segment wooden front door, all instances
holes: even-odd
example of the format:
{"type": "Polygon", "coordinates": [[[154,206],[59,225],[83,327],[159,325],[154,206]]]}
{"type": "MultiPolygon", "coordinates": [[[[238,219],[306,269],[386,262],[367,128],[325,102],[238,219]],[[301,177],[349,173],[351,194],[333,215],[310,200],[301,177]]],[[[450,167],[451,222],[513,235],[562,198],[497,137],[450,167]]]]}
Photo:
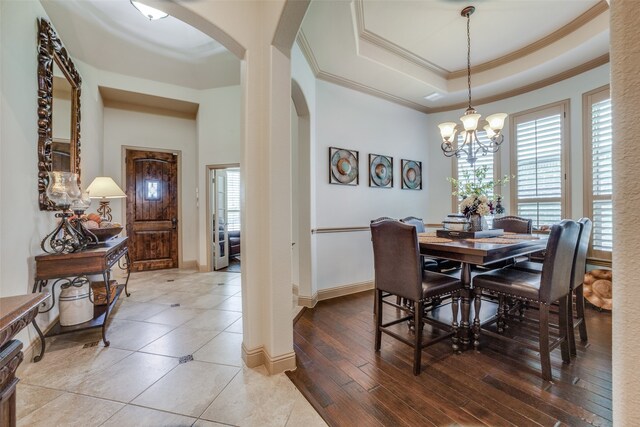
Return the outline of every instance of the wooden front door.
{"type": "Polygon", "coordinates": [[[142,271],[178,267],[178,263],[177,176],[177,155],[171,153],[133,150],[126,150],[127,233],[129,240],[129,250],[133,271],[142,271]]]}

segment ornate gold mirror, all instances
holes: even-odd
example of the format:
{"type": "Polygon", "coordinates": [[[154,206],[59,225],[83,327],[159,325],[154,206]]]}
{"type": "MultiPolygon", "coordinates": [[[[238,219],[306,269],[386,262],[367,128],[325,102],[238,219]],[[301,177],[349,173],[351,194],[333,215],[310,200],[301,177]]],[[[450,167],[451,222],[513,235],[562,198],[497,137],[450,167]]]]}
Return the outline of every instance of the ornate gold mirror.
{"type": "Polygon", "coordinates": [[[44,19],[39,19],[38,82],[38,180],[39,203],[41,210],[55,210],[54,205],[49,200],[46,194],[49,171],[62,171],[80,174],[80,110],[81,78],[61,41],[50,23],[44,19]]]}

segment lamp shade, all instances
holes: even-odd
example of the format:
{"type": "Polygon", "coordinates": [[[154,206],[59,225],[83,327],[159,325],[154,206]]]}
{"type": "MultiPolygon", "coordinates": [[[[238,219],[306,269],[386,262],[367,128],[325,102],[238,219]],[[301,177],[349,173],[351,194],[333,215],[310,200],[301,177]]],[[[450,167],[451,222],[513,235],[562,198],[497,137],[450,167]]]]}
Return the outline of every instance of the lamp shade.
{"type": "Polygon", "coordinates": [[[90,198],[126,198],[126,194],[122,190],[115,182],[111,177],[96,177],[87,189],[89,194],[90,198]]]}
{"type": "Polygon", "coordinates": [[[480,119],[481,115],[479,114],[466,114],[460,118],[466,131],[473,131],[477,129],[479,119],[480,119]]]}
{"type": "Polygon", "coordinates": [[[450,122],[445,122],[447,123],[442,123],[437,126],[440,128],[441,135],[444,140],[446,140],[451,141],[455,135],[456,131],[456,123],[450,122]]]}
{"type": "Polygon", "coordinates": [[[497,131],[501,130],[504,126],[504,122],[508,114],[504,113],[496,113],[487,117],[487,121],[492,130],[497,131]]]}

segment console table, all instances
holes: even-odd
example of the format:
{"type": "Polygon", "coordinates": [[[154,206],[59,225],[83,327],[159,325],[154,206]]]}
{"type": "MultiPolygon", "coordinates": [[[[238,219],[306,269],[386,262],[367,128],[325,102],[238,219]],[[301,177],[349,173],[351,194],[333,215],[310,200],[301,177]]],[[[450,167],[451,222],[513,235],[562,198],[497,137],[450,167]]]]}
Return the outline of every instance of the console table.
{"type": "MultiPolygon", "coordinates": [[[[92,246],[86,250],[65,254],[47,254],[36,256],[36,271],[33,292],[40,292],[50,284],[50,291],[53,296],[51,306],[39,312],[44,313],[50,311],[55,305],[55,294],[57,285],[62,289],[72,286],[82,286],[88,282],[87,275],[102,275],[106,293],[106,305],[94,305],[94,315],[91,320],[77,325],[69,326],[61,326],[58,320],[46,335],[51,336],[98,327],[102,327],[102,336],[105,346],[111,345],[106,336],[107,322],[109,315],[123,290],[128,297],[127,286],[130,273],[130,261],[128,251],[127,237],[120,237],[92,246]],[[115,282],[111,282],[111,268],[116,264],[122,269],[126,270],[126,278],[124,284],[115,284],[116,288],[115,297],[110,302],[111,288],[115,282]]],[[[34,320],[33,324],[40,338],[41,344],[40,354],[34,357],[34,362],[41,361],[45,351],[45,336],[42,332],[34,320]]]]}
{"type": "Polygon", "coordinates": [[[38,308],[49,296],[45,294],[32,294],[0,298],[0,426],[16,426],[16,397],[15,393],[18,380],[15,376],[15,372],[22,361],[24,356],[22,352],[22,342],[12,339],[15,335],[33,321],[38,313],[38,308]]]}

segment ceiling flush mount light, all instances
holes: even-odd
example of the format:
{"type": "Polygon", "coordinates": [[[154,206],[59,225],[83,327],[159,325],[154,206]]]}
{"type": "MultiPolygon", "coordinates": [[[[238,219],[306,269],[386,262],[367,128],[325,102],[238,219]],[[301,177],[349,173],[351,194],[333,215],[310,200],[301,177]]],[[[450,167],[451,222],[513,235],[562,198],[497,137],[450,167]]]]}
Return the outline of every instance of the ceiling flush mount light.
{"type": "Polygon", "coordinates": [[[168,14],[162,11],[146,5],[138,1],[131,0],[131,4],[143,15],[150,20],[158,20],[164,18],[168,16],[168,14]]]}
{"type": "Polygon", "coordinates": [[[459,158],[465,155],[468,162],[473,165],[479,155],[485,155],[489,152],[497,152],[505,136],[501,133],[507,113],[492,114],[484,120],[480,120],[481,115],[476,112],[471,103],[470,29],[470,16],[475,12],[475,7],[467,6],[461,12],[461,16],[467,17],[467,39],[468,45],[467,58],[468,107],[461,119],[462,127],[453,122],[442,123],[438,125],[443,140],[441,148],[445,156],[450,157],[455,156],[459,158]],[[489,141],[484,143],[480,142],[477,136],[479,124],[483,128],[489,141]],[[455,138],[458,130],[463,140],[458,144],[455,138]]]}

